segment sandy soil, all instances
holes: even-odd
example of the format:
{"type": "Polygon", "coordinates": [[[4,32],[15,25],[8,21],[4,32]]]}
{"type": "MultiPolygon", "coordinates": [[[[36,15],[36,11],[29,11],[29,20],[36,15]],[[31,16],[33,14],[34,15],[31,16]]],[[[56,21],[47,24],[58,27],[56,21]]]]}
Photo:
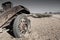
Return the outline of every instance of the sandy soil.
{"type": "MultiPolygon", "coordinates": [[[[60,21],[57,17],[57,19],[55,18],[56,16],[55,17],[51,17],[39,18],[35,18],[29,17],[29,18],[31,21],[31,33],[30,34],[26,33],[25,36],[24,40],[60,40],[60,21]]],[[[0,40],[15,40],[15,38],[14,38],[9,34],[5,31],[2,32],[4,33],[0,33],[0,40]]],[[[60,16],[59,15],[59,17],[60,17],[60,16]]]]}

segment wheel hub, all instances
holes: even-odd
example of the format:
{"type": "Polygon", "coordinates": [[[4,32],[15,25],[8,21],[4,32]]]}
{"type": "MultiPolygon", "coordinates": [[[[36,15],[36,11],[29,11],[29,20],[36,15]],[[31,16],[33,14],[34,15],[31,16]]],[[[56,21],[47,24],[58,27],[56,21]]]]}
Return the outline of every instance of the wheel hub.
{"type": "Polygon", "coordinates": [[[21,34],[22,33],[26,33],[28,27],[27,22],[27,20],[23,18],[22,20],[21,18],[21,23],[19,25],[21,34]]]}

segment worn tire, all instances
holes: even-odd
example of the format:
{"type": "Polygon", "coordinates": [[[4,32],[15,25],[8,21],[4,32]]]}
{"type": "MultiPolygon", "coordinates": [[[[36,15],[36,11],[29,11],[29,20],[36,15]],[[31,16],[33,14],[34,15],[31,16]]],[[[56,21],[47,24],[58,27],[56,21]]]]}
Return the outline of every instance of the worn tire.
{"type": "Polygon", "coordinates": [[[22,18],[27,18],[25,14],[22,14],[18,15],[14,22],[13,27],[13,32],[16,38],[20,38],[21,37],[20,34],[21,36],[20,30],[18,26],[19,25],[22,18]]]}

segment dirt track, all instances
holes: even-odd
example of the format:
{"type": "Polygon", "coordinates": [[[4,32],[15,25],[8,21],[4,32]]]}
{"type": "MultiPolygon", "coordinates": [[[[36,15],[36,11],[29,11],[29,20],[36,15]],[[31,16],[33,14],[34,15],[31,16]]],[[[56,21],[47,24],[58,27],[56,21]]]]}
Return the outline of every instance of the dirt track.
{"type": "MultiPolygon", "coordinates": [[[[49,17],[41,18],[35,18],[29,17],[29,18],[31,21],[31,33],[30,34],[26,34],[26,36],[25,40],[60,40],[60,20],[53,17],[49,17]]],[[[15,38],[14,38],[9,34],[5,31],[2,33],[0,33],[0,40],[15,40],[15,38]]]]}

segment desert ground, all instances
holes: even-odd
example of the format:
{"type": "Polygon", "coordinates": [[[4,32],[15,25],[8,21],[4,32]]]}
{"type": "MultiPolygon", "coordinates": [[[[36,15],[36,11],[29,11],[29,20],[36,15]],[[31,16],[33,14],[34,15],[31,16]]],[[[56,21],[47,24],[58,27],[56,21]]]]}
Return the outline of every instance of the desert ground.
{"type": "MultiPolygon", "coordinates": [[[[31,21],[31,33],[30,34],[26,33],[25,36],[24,40],[60,40],[60,15],[52,15],[52,17],[48,17],[38,18],[28,17],[31,21]]],[[[0,40],[16,40],[16,38],[15,38],[8,33],[6,32],[9,30],[3,30],[2,34],[1,32],[0,35],[0,40]]]]}

